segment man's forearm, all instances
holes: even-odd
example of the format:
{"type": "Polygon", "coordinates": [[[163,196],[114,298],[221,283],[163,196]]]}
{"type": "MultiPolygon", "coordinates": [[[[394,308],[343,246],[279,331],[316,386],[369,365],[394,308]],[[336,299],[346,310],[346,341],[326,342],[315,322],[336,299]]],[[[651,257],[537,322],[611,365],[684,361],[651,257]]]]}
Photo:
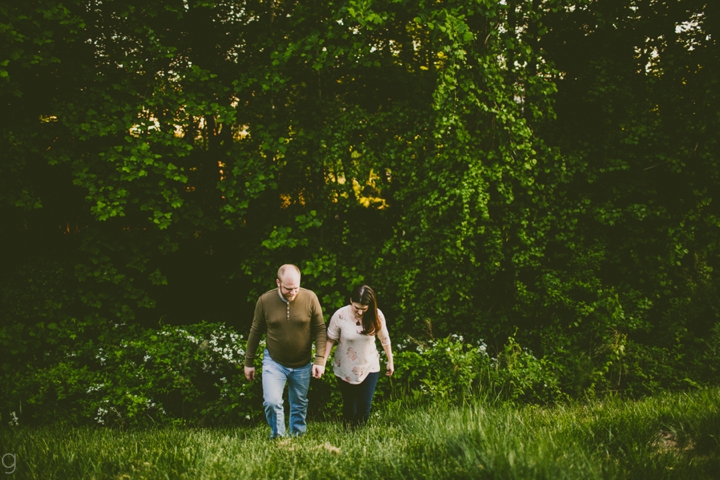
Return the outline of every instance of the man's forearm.
{"type": "Polygon", "coordinates": [[[250,367],[254,367],[254,361],[257,352],[257,348],[260,342],[261,334],[258,333],[251,329],[248,339],[247,347],[245,357],[245,366],[250,367]]]}
{"type": "Polygon", "coordinates": [[[326,348],[327,341],[325,332],[323,327],[316,335],[315,338],[315,343],[316,351],[315,358],[313,363],[323,366],[325,365],[325,361],[324,356],[326,348]]]}

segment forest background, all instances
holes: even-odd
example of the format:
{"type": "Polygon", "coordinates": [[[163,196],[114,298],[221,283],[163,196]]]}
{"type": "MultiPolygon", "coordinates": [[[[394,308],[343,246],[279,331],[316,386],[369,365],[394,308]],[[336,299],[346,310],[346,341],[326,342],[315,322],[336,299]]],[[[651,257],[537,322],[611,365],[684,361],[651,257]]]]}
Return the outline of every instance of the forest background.
{"type": "Polygon", "coordinates": [[[302,268],[302,285],[318,293],[326,317],[346,302],[351,287],[364,282],[375,287],[399,353],[397,384],[448,398],[479,383],[478,361],[510,388],[509,399],[542,402],[619,392],[631,396],[717,384],[720,378],[720,170],[718,163],[720,122],[720,4],[701,0],[249,1],[211,0],[28,0],[0,4],[0,239],[1,420],[12,425],[63,420],[97,423],[150,420],[237,421],[260,414],[258,388],[240,380],[243,349],[257,295],[273,287],[277,266],[290,261],[302,268]],[[445,362],[453,373],[431,373],[445,362]]]}

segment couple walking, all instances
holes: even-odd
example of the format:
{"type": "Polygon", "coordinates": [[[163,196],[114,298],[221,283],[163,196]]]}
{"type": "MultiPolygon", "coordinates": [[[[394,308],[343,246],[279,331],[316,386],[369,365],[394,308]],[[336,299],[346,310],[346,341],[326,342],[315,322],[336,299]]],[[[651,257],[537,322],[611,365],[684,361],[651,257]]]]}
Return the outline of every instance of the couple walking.
{"type": "Polygon", "coordinates": [[[355,287],[350,297],[350,304],[337,310],[332,317],[326,331],[319,300],[314,292],[300,287],[301,273],[296,265],[286,264],[279,268],[276,281],[278,287],[263,294],[257,301],[247,346],[244,372],[248,381],[255,379],[254,359],[262,334],[267,336],[262,365],[262,379],[265,414],[271,430],[271,438],[285,436],[285,425],[283,405],[283,391],[287,383],[290,408],[289,430],[291,435],[302,435],[306,432],[307,394],[311,377],[321,378],[325,370],[325,364],[334,344],[338,343],[334,357],[334,371],[343,400],[343,419],[348,426],[362,425],[368,420],[373,396],[380,371],[379,356],[375,342],[377,336],[387,355],[387,376],[392,375],[394,371],[392,350],[384,316],[378,308],[374,292],[368,285],[355,287]],[[311,362],[311,344],[314,339],[316,348],[315,359],[311,362]]]}

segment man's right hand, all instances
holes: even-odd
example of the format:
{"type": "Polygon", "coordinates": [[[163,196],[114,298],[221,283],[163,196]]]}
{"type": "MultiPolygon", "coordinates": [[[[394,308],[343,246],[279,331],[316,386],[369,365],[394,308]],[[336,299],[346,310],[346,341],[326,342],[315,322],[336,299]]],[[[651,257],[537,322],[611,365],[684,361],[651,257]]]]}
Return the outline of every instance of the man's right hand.
{"type": "Polygon", "coordinates": [[[250,381],[254,380],[255,376],[255,368],[253,367],[249,367],[245,366],[244,368],[244,372],[247,380],[250,381]]]}

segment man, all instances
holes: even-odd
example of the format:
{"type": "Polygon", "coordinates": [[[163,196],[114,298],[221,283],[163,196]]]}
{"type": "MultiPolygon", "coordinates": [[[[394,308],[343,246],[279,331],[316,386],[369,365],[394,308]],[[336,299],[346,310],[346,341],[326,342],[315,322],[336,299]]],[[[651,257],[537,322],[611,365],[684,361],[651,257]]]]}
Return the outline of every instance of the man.
{"type": "Polygon", "coordinates": [[[262,366],[262,377],[264,404],[267,421],[271,429],[271,438],[285,436],[285,426],[283,404],[283,390],[287,382],[290,408],[289,434],[296,436],[306,433],[307,394],[311,377],[320,378],[325,370],[324,352],[326,340],[326,331],[319,300],[314,292],[300,287],[301,273],[296,265],[286,264],[279,268],[276,281],[277,288],[264,293],[257,301],[247,346],[244,372],[248,382],[255,378],[254,358],[261,336],[266,333],[266,346],[262,366]],[[315,362],[311,364],[311,346],[314,339],[316,348],[315,362]]]}

